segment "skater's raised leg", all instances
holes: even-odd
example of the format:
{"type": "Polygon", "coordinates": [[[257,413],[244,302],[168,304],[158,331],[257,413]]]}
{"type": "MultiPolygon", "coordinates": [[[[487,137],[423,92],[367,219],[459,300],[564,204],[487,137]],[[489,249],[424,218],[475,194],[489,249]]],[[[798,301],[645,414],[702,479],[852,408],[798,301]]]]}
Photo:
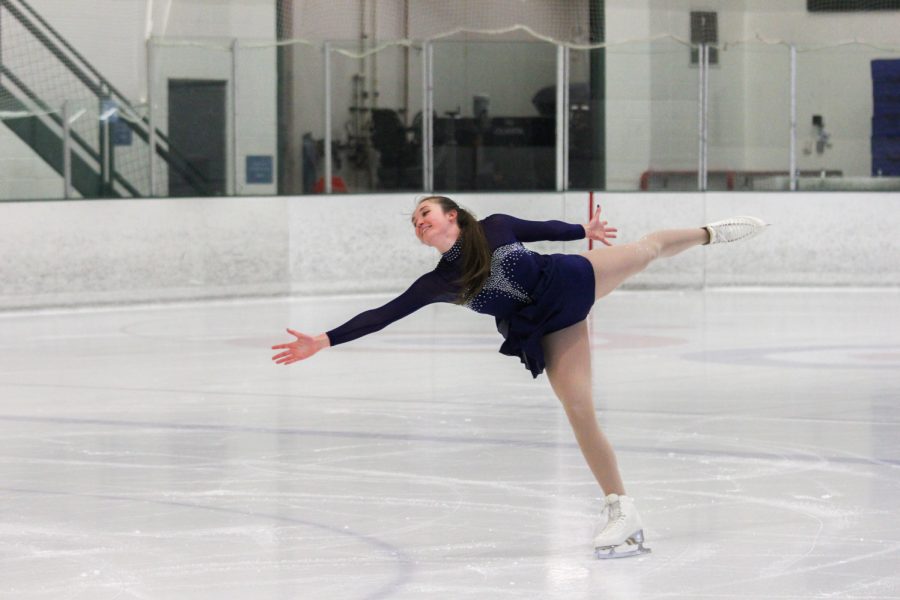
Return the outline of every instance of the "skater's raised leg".
{"type": "Polygon", "coordinates": [[[642,271],[656,259],[674,256],[692,247],[708,243],[710,239],[708,231],[704,228],[656,231],[635,242],[611,247],[603,247],[582,253],[592,264],[595,277],[595,300],[605,296],[621,285],[624,281],[642,271]]]}
{"type": "Polygon", "coordinates": [[[767,225],[764,221],[754,217],[734,217],[712,223],[702,228],[661,230],[647,235],[637,241],[619,246],[603,247],[582,253],[592,264],[595,276],[595,299],[601,298],[620,286],[625,280],[642,271],[654,260],[674,256],[690,248],[700,245],[726,243],[749,239],[764,231],[767,225]]]}

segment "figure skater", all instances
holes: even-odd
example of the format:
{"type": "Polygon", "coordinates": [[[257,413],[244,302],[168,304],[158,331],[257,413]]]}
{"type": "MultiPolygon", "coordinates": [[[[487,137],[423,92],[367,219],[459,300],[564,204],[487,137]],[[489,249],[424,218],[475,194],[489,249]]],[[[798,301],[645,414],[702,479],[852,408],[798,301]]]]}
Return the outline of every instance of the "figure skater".
{"type": "Polygon", "coordinates": [[[379,308],[363,312],[337,328],[313,337],[290,329],[286,330],[297,340],[273,346],[275,363],[286,365],[308,358],[326,348],[342,344],[379,330],[431,303],[446,302],[463,305],[477,312],[492,315],[504,339],[499,352],[519,358],[535,378],[546,369],[552,389],[561,402],[581,450],[604,495],[602,518],[593,541],[597,558],[630,556],[645,553],[643,527],[632,498],[626,493],[613,448],[598,425],[592,395],[590,342],[586,318],[595,301],[605,296],[657,259],[673,256],[695,246],[735,241],[755,236],[765,229],[765,222],[753,217],[736,217],[699,228],[656,231],[632,243],[612,247],[617,230],[600,218],[600,206],[587,224],[578,225],[555,221],[528,221],[497,213],[480,221],[448,197],[428,196],[419,201],[411,219],[418,240],[438,250],[442,256],[434,270],[419,277],[406,292],[379,308]],[[607,246],[576,254],[539,255],[525,248],[522,242],[579,240],[586,237],[607,246]]]}

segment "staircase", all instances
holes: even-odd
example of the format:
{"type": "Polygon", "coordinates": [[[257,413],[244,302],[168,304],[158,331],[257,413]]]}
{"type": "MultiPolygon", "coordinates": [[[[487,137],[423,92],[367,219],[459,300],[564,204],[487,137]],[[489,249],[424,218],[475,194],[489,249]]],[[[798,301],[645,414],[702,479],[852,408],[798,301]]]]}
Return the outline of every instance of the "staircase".
{"type": "MultiPolygon", "coordinates": [[[[0,0],[0,110],[3,114],[3,124],[30,147],[41,159],[62,176],[66,174],[65,149],[69,148],[71,185],[83,198],[152,196],[150,171],[151,131],[148,119],[83,57],[24,0],[0,0]],[[71,116],[66,120],[64,106],[71,116]]],[[[156,181],[167,181],[169,172],[175,171],[192,188],[196,196],[207,196],[211,187],[205,176],[191,165],[158,128],[155,132],[156,181]]]]}

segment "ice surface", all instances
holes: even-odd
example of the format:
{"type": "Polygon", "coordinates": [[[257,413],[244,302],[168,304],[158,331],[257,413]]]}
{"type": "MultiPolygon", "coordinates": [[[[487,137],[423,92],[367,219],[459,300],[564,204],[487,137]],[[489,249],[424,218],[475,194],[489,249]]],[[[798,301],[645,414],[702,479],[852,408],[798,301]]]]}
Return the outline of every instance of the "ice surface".
{"type": "Polygon", "coordinates": [[[37,599],[408,598],[602,598],[900,598],[900,293],[889,291],[768,291],[618,292],[596,304],[593,319],[595,386],[599,419],[616,447],[629,493],[637,498],[653,554],[617,561],[594,560],[590,538],[601,497],[544,376],[535,382],[516,360],[500,355],[492,320],[449,305],[430,307],[384,331],[286,368],[271,364],[269,346],[287,339],[285,327],[320,333],[382,298],[279,300],[0,315],[0,597],[37,599]]]}

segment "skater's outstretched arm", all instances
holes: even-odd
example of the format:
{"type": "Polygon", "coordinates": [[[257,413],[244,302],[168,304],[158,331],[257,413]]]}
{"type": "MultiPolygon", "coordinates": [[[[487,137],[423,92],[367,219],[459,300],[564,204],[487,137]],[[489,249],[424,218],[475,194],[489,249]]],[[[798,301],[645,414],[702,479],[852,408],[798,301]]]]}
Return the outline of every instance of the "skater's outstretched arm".
{"type": "Polygon", "coordinates": [[[382,306],[359,314],[339,327],[316,336],[310,336],[290,329],[286,331],[298,339],[292,342],[275,345],[272,349],[282,351],[271,358],[278,364],[289,364],[306,359],[326,348],[351,341],[368,334],[373,333],[429,304],[436,302],[453,302],[458,292],[454,289],[454,285],[436,272],[432,271],[419,278],[404,293],[382,306]]]}
{"type": "Polygon", "coordinates": [[[547,241],[571,241],[586,238],[601,242],[607,245],[612,245],[608,240],[616,237],[617,228],[608,227],[608,221],[600,221],[600,208],[598,205],[597,210],[589,222],[583,225],[576,225],[557,220],[539,221],[533,221],[521,219],[507,215],[493,215],[487,219],[499,221],[509,227],[519,241],[524,242],[547,241]]]}

